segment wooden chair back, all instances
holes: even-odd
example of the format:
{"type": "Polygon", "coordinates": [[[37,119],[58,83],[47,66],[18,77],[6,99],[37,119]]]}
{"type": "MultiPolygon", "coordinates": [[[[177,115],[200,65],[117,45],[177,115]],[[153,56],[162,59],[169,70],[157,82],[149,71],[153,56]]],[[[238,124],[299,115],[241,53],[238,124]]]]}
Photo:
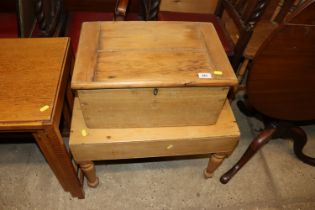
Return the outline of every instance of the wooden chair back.
{"type": "Polygon", "coordinates": [[[17,16],[19,32],[19,36],[22,37],[32,37],[34,29],[36,24],[35,9],[35,1],[33,0],[18,0],[17,3],[17,16]]]}
{"type": "Polygon", "coordinates": [[[161,0],[141,0],[140,9],[140,16],[142,20],[156,20],[158,19],[158,15],[160,7],[161,0]]]}
{"type": "Polygon", "coordinates": [[[254,30],[251,38],[247,45],[247,46],[243,54],[244,58],[245,58],[238,72],[239,81],[242,81],[244,75],[247,69],[251,65],[248,65],[253,58],[264,41],[272,32],[276,28],[278,24],[282,22],[285,17],[295,10],[296,7],[305,0],[269,0],[267,4],[266,8],[260,20],[254,30]]]}
{"type": "Polygon", "coordinates": [[[248,44],[244,52],[244,58],[251,60],[255,56],[259,48],[267,37],[268,37],[277,26],[278,24],[282,22],[285,17],[294,11],[297,6],[304,0],[269,0],[263,15],[254,30],[251,39],[248,44]]]}
{"type": "Polygon", "coordinates": [[[271,0],[273,1],[268,1],[268,3],[266,7],[266,9],[261,19],[262,20],[268,20],[275,23],[281,23],[286,16],[294,11],[298,5],[299,5],[305,0],[271,0]]]}
{"type": "MultiPolygon", "coordinates": [[[[93,12],[101,12],[110,13],[114,11],[116,5],[117,8],[117,0],[62,0],[64,1],[65,9],[68,12],[80,11],[93,12]]],[[[140,3],[141,0],[132,0],[132,3],[130,3],[129,8],[129,12],[133,12],[135,13],[139,11],[140,3]]]]}
{"type": "Polygon", "coordinates": [[[284,20],[270,36],[265,41],[258,51],[253,61],[252,67],[247,80],[247,91],[249,103],[258,111],[270,117],[282,120],[315,120],[315,64],[314,60],[315,56],[315,0],[306,0],[303,4],[284,20]]]}
{"type": "Polygon", "coordinates": [[[160,0],[131,0],[128,6],[128,11],[124,10],[120,10],[119,7],[128,1],[123,0],[119,1],[115,0],[64,0],[65,10],[68,12],[78,11],[101,12],[111,12],[115,11],[115,15],[122,16],[127,13],[138,13],[139,19],[146,20],[156,20],[157,16],[159,10],[160,0]]]}
{"type": "Polygon", "coordinates": [[[1,16],[0,25],[1,23],[0,30],[6,29],[4,31],[0,31],[1,34],[5,34],[3,37],[14,37],[31,37],[33,33],[36,22],[34,11],[34,0],[20,0],[14,1],[6,0],[2,0],[0,4],[0,10],[1,16]]]}
{"type": "Polygon", "coordinates": [[[232,20],[237,30],[238,37],[235,41],[234,54],[231,60],[232,65],[235,70],[239,64],[246,46],[252,34],[254,28],[257,22],[261,16],[267,4],[267,0],[254,0],[250,1],[244,0],[222,0],[219,1],[215,12],[216,16],[220,17],[222,18],[224,11],[229,16],[230,20],[232,20]]]}
{"type": "MultiPolygon", "coordinates": [[[[35,14],[36,13],[38,23],[42,36],[48,36],[46,37],[54,36],[58,36],[63,35],[65,27],[66,17],[66,12],[64,7],[68,6],[69,9],[69,4],[72,1],[56,0],[36,0],[35,14]]],[[[116,7],[109,11],[114,14],[115,20],[121,20],[125,19],[127,11],[129,4],[129,0],[117,0],[113,1],[104,1],[104,4],[109,4],[111,3],[116,7]]],[[[143,19],[148,20],[155,17],[153,13],[152,15],[153,10],[153,6],[157,4],[159,7],[159,0],[148,0],[150,1],[144,0],[142,6],[143,9],[145,5],[149,8],[148,12],[138,16],[143,16],[143,19]]],[[[140,4],[139,0],[134,2],[140,4]]],[[[105,7],[103,5],[99,7],[105,7]]]]}
{"type": "Polygon", "coordinates": [[[40,35],[46,37],[59,36],[63,34],[66,20],[66,18],[64,10],[64,6],[63,0],[35,0],[35,12],[40,32],[40,35]]]}

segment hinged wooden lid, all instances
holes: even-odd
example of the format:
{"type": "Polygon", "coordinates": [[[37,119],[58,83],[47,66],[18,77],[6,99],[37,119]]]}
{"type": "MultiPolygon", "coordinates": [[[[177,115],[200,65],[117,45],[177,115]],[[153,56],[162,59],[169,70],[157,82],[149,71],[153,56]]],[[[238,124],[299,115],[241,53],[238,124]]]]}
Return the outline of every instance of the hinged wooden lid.
{"type": "Polygon", "coordinates": [[[159,21],[155,22],[131,22],[89,22],[83,24],[77,55],[72,82],[72,88],[79,89],[116,88],[139,87],[170,87],[193,86],[231,86],[236,84],[237,80],[223,48],[215,30],[211,23],[187,22],[163,22],[159,21]]]}

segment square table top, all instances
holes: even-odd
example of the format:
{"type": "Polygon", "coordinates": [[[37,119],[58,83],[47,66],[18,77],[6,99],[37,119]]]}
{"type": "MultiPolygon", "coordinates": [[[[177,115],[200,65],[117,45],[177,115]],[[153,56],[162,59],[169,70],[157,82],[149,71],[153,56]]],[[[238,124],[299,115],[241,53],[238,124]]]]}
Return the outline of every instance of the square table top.
{"type": "Polygon", "coordinates": [[[140,21],[116,22],[84,22],[81,32],[77,56],[72,81],[72,88],[79,89],[116,88],[143,87],[178,87],[211,86],[232,86],[237,84],[237,80],[214,27],[211,23],[187,22],[140,21]]]}
{"type": "Polygon", "coordinates": [[[20,39],[16,39],[0,39],[0,116],[0,130],[4,130],[7,128],[21,126],[36,126],[51,120],[54,112],[64,68],[66,58],[69,46],[69,38],[32,38],[20,39]]]}

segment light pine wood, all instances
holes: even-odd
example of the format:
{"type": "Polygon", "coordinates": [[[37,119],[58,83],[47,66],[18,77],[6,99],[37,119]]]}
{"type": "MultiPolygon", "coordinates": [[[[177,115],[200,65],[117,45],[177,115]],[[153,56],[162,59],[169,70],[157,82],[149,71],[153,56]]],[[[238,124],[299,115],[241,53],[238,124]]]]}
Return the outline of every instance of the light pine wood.
{"type": "Polygon", "coordinates": [[[84,32],[80,33],[80,37],[78,47],[77,58],[75,64],[75,68],[74,73],[72,78],[72,83],[74,82],[73,81],[90,82],[93,80],[94,72],[94,67],[97,61],[97,55],[98,45],[100,33],[100,25],[98,24],[91,24],[83,23],[81,28],[84,28],[84,32]]]}
{"type": "Polygon", "coordinates": [[[212,23],[174,22],[92,22],[83,24],[72,84],[72,88],[77,90],[86,122],[89,128],[105,128],[116,127],[120,128],[135,127],[152,127],[198,125],[207,125],[215,123],[226,97],[229,87],[237,84],[237,80],[212,23]],[[200,78],[199,73],[207,73],[212,75],[208,78],[200,78]],[[152,89],[159,89],[160,94],[154,95],[152,89]],[[218,71],[222,74],[214,74],[218,71]]]}
{"type": "MultiPolygon", "coordinates": [[[[161,53],[171,51],[171,50],[186,51],[197,50],[206,54],[206,52],[202,51],[204,45],[198,31],[200,27],[199,23],[179,22],[165,22],[161,21],[157,22],[139,22],[131,21],[130,24],[113,22],[115,23],[100,23],[100,41],[98,51],[130,51],[139,50],[140,52],[145,51],[149,51],[155,50],[161,53]]],[[[89,23],[93,25],[95,23],[89,23]]]]}
{"type": "Polygon", "coordinates": [[[79,165],[84,175],[87,179],[87,182],[88,186],[93,188],[97,187],[99,183],[99,179],[96,175],[96,170],[93,162],[91,161],[87,161],[79,163],[79,165]]]}
{"type": "Polygon", "coordinates": [[[163,11],[179,12],[198,13],[208,14],[212,13],[213,14],[215,10],[217,4],[217,0],[197,0],[199,1],[193,0],[163,0],[161,1],[160,10],[163,11]]]}
{"type": "Polygon", "coordinates": [[[216,124],[208,126],[195,126],[173,127],[145,128],[106,129],[90,129],[86,126],[78,99],[75,99],[70,140],[70,149],[76,162],[98,160],[136,158],[166,156],[219,153],[230,154],[237,145],[240,135],[238,127],[228,102],[225,104],[216,124]],[[84,137],[82,134],[84,129],[84,137]]]}
{"type": "Polygon", "coordinates": [[[54,173],[65,191],[70,192],[73,197],[85,198],[81,183],[77,175],[77,171],[73,164],[60,132],[59,126],[62,113],[66,119],[70,120],[71,116],[70,108],[69,104],[73,104],[73,97],[68,89],[71,70],[71,59],[72,55],[69,49],[70,41],[68,38],[51,38],[49,39],[33,38],[31,39],[0,39],[0,77],[1,81],[0,86],[0,132],[28,132],[32,133],[48,163],[54,173]],[[47,109],[40,109],[45,106],[47,109]],[[63,108],[65,104],[68,108],[63,108]]]}
{"type": "Polygon", "coordinates": [[[88,128],[123,128],[146,127],[178,126],[197,125],[207,125],[215,123],[226,99],[228,88],[208,87],[193,87],[191,88],[144,88],[122,89],[90,90],[79,90],[78,93],[85,121],[88,128]]]}
{"type": "Polygon", "coordinates": [[[155,22],[129,22],[92,22],[83,24],[72,84],[72,88],[77,89],[123,88],[136,87],[175,87],[198,86],[232,86],[237,84],[237,80],[216,32],[211,23],[171,22],[165,22],[161,21],[155,22]],[[212,73],[217,70],[222,71],[223,75],[215,75],[210,79],[199,78],[197,73],[212,73]]]}
{"type": "Polygon", "coordinates": [[[198,82],[194,80],[198,77],[198,72],[211,72],[207,69],[215,69],[214,65],[203,52],[195,51],[193,50],[185,52],[181,52],[181,50],[174,49],[163,53],[157,51],[155,52],[142,51],[138,52],[133,51],[119,52],[115,51],[101,52],[99,55],[99,61],[96,65],[97,71],[94,78],[96,82],[101,82],[108,79],[107,86],[116,87],[121,85],[120,80],[124,80],[123,83],[127,86],[131,87],[137,85],[152,87],[160,87],[175,86],[177,81],[183,83],[178,86],[191,86],[191,83],[198,82]],[[190,70],[189,74],[191,79],[188,79],[185,72],[181,73],[180,70],[190,70]],[[126,72],[130,69],[135,66],[137,71],[133,71],[135,75],[126,72]],[[122,70],[123,66],[127,70],[122,70]],[[174,71],[174,69],[178,69],[178,71],[174,71]],[[174,56],[174,54],[178,55],[180,56],[174,56]],[[126,74],[122,74],[123,71],[126,74]]]}
{"type": "MultiPolygon", "coordinates": [[[[215,70],[222,71],[224,76],[224,77],[219,76],[215,76],[214,79],[219,80],[222,82],[224,82],[221,80],[225,80],[225,85],[229,86],[233,86],[238,84],[234,71],[230,63],[226,53],[224,49],[221,44],[221,42],[218,36],[215,31],[215,29],[212,24],[211,26],[213,27],[201,27],[200,29],[201,35],[205,41],[205,45],[213,63],[215,67],[215,70]]],[[[215,84],[212,85],[215,86],[215,84]]]]}
{"type": "Polygon", "coordinates": [[[215,170],[220,166],[226,157],[227,156],[226,154],[214,153],[215,154],[211,154],[211,156],[210,156],[207,168],[204,170],[204,174],[205,178],[212,178],[213,175],[215,170]]]}

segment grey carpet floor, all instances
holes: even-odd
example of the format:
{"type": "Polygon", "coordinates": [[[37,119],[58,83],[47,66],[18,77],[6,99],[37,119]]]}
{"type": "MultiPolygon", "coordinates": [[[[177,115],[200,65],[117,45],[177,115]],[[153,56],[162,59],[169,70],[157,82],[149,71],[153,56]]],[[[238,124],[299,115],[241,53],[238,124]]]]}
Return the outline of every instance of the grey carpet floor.
{"type": "MultiPolygon", "coordinates": [[[[241,114],[234,105],[234,110],[241,132],[241,138],[240,143],[233,154],[222,164],[212,179],[204,180],[202,172],[208,161],[206,157],[156,158],[134,160],[97,162],[96,167],[97,173],[100,179],[100,184],[95,190],[84,186],[86,198],[82,200],[73,198],[62,190],[38,148],[34,142],[22,143],[0,143],[0,210],[27,209],[52,210],[73,209],[77,210],[82,209],[87,210],[92,209],[127,210],[158,209],[173,210],[182,209],[237,209],[241,210],[262,209],[292,209],[296,210],[300,209],[315,210],[315,168],[304,164],[295,158],[292,149],[292,142],[288,140],[278,140],[272,141],[268,144],[226,185],[222,185],[219,181],[220,176],[236,162],[246,149],[255,134],[255,130],[261,126],[256,120],[250,119],[241,114]]],[[[315,156],[315,125],[304,127],[309,139],[305,149],[306,154],[315,156]]]]}

